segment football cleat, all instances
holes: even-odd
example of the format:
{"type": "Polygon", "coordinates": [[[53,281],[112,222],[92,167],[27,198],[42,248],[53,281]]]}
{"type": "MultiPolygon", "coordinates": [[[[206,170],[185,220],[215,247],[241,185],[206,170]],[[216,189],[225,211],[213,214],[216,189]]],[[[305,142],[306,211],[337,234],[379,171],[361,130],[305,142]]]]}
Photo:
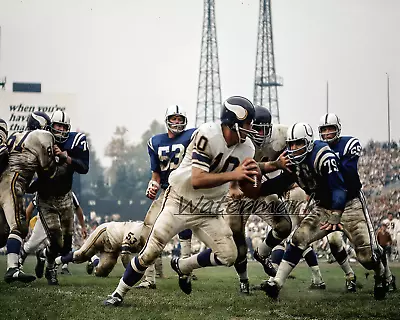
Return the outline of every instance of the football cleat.
{"type": "Polygon", "coordinates": [[[351,274],[347,276],[346,275],[346,280],[345,284],[347,292],[356,292],[357,290],[357,283],[356,276],[355,274],[351,274]]]}
{"type": "Polygon", "coordinates": [[[90,261],[89,260],[86,266],[86,271],[89,275],[93,273],[94,269],[94,266],[92,262],[90,261]]]}
{"type": "Polygon", "coordinates": [[[191,281],[191,277],[190,275],[186,275],[182,273],[179,267],[179,258],[175,257],[171,259],[171,268],[178,274],[179,278],[179,286],[184,293],[186,294],[190,294],[192,291],[191,281]]]}
{"type": "Polygon", "coordinates": [[[275,277],[276,275],[277,270],[274,267],[272,263],[268,257],[266,258],[264,258],[258,253],[257,249],[254,253],[254,259],[261,263],[264,269],[264,272],[271,277],[275,277]]]}
{"type": "Polygon", "coordinates": [[[249,281],[247,280],[241,280],[239,286],[239,290],[240,294],[244,294],[248,295],[250,294],[250,290],[249,281]]]}
{"type": "Polygon", "coordinates": [[[123,301],[123,299],[118,293],[114,293],[116,294],[110,295],[108,296],[106,300],[103,301],[103,305],[106,306],[116,306],[114,307],[121,305],[123,301]]]}
{"type": "Polygon", "coordinates": [[[49,285],[59,285],[57,277],[57,270],[54,266],[54,268],[46,268],[45,274],[45,278],[47,279],[49,285]]]}
{"type": "Polygon", "coordinates": [[[4,279],[6,283],[10,283],[15,281],[19,281],[25,283],[29,283],[35,280],[36,278],[35,276],[28,274],[24,273],[23,271],[16,267],[14,268],[9,268],[6,272],[4,276],[4,279]]]}
{"type": "Polygon", "coordinates": [[[374,296],[375,300],[384,300],[386,296],[387,287],[386,283],[386,279],[382,276],[379,276],[375,275],[374,277],[375,281],[374,290],[374,296]]]}
{"type": "Polygon", "coordinates": [[[392,276],[392,279],[390,281],[386,281],[387,283],[387,288],[388,292],[393,292],[397,290],[396,282],[396,278],[393,274],[392,276]]]}
{"type": "Polygon", "coordinates": [[[310,286],[309,285],[309,289],[314,290],[324,290],[326,289],[326,285],[325,282],[317,283],[312,282],[310,286]]]}
{"type": "Polygon", "coordinates": [[[141,283],[134,287],[136,289],[156,289],[156,284],[151,282],[147,280],[143,280],[141,283]]]}
{"type": "Polygon", "coordinates": [[[267,296],[268,296],[273,299],[277,299],[278,298],[280,289],[277,284],[273,281],[267,281],[262,283],[261,290],[265,292],[267,296]]]}
{"type": "Polygon", "coordinates": [[[37,277],[38,278],[42,278],[44,273],[44,270],[46,259],[43,254],[43,250],[37,250],[36,253],[37,262],[35,268],[35,273],[37,277]]]}

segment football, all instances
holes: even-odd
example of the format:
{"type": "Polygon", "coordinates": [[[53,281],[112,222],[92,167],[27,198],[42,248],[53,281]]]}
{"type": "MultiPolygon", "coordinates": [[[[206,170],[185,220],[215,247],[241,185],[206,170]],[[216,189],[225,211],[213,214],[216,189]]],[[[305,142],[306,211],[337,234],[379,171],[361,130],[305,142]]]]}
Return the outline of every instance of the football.
{"type": "Polygon", "coordinates": [[[257,199],[259,196],[260,191],[261,187],[261,180],[262,174],[261,176],[261,172],[258,168],[258,173],[256,177],[253,177],[253,179],[256,178],[256,184],[253,183],[247,180],[245,180],[239,181],[239,186],[245,196],[252,199],[257,199]]]}

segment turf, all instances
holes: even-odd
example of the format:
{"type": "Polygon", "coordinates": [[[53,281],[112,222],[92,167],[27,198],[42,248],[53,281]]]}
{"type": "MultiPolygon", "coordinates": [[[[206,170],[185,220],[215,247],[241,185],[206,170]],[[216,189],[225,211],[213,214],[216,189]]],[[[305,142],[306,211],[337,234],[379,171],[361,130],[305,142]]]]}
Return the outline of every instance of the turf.
{"type": "MultiPolygon", "coordinates": [[[[300,264],[294,271],[295,279],[289,279],[281,293],[278,301],[272,301],[262,292],[256,291],[250,296],[239,295],[237,279],[233,268],[218,267],[199,270],[195,272],[200,280],[193,282],[193,291],[190,297],[181,292],[178,286],[176,277],[169,265],[169,261],[164,259],[164,271],[167,278],[158,280],[156,290],[133,290],[128,294],[121,307],[102,307],[102,300],[115,289],[123,270],[120,262],[108,278],[97,278],[86,274],[85,265],[71,265],[72,276],[59,275],[60,286],[54,287],[48,286],[45,279],[39,279],[28,285],[19,283],[7,284],[0,279],[0,319],[8,320],[45,319],[180,319],[188,320],[199,319],[340,319],[400,319],[399,312],[400,291],[389,294],[385,301],[375,301],[372,294],[373,284],[373,277],[365,278],[365,270],[358,265],[354,265],[361,287],[356,294],[344,293],[344,278],[342,272],[336,264],[321,264],[321,270],[327,286],[326,291],[312,291],[308,289],[310,282],[310,272],[304,264],[300,264]]],[[[264,277],[261,266],[254,262],[249,262],[249,272],[251,284],[258,284],[264,277]]],[[[24,271],[34,272],[35,257],[28,257],[24,271]]],[[[4,275],[6,262],[5,257],[0,256],[0,274],[4,275]]],[[[393,265],[392,270],[400,277],[400,265],[393,265]]]]}

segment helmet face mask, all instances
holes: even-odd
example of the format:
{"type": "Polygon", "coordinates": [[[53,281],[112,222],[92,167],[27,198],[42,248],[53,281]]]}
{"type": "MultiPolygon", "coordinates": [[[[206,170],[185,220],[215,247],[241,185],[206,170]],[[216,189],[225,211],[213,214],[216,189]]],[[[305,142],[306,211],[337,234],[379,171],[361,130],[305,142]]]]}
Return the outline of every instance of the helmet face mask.
{"type": "Polygon", "coordinates": [[[61,143],[65,142],[68,138],[69,137],[70,129],[71,128],[69,116],[65,113],[62,111],[58,110],[53,113],[53,114],[51,118],[50,131],[53,135],[55,139],[56,142],[61,143]]]}
{"type": "Polygon", "coordinates": [[[166,129],[174,134],[178,134],[182,133],[185,129],[187,125],[187,121],[186,112],[180,107],[176,105],[167,108],[165,119],[166,129]]]}
{"type": "Polygon", "coordinates": [[[272,117],[270,112],[267,108],[259,106],[255,106],[255,117],[253,127],[255,133],[250,135],[254,145],[258,148],[262,148],[266,144],[269,142],[271,136],[272,130],[272,123],[271,125],[272,117]]]}
{"type": "Polygon", "coordinates": [[[326,114],[320,118],[320,124],[318,128],[320,137],[321,140],[328,143],[332,143],[339,139],[340,138],[341,130],[341,124],[340,120],[336,114],[331,113],[327,114],[326,114]],[[334,131],[327,131],[328,128],[334,128],[334,131]],[[329,138],[327,136],[333,135],[331,134],[334,134],[334,136],[329,138]]]}
{"type": "Polygon", "coordinates": [[[252,133],[251,138],[256,147],[261,148],[266,144],[269,142],[271,136],[272,130],[272,125],[270,124],[253,124],[253,129],[257,132],[253,134],[252,133]]]}
{"type": "Polygon", "coordinates": [[[307,156],[313,149],[314,144],[312,128],[308,124],[304,123],[297,123],[288,128],[286,143],[288,158],[292,164],[297,165],[303,162],[307,156]]]}

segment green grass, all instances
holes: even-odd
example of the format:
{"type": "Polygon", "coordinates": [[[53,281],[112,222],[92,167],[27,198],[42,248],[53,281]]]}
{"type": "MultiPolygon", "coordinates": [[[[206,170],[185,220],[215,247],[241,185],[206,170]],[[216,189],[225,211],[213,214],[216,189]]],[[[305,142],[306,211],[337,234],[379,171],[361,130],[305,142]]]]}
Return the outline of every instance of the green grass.
{"type": "MultiPolygon", "coordinates": [[[[71,266],[72,276],[59,275],[60,286],[54,287],[48,286],[45,279],[39,279],[28,285],[19,283],[7,284],[0,279],[0,320],[53,319],[179,319],[187,320],[200,319],[341,319],[345,320],[356,319],[400,319],[399,312],[400,291],[389,295],[385,301],[375,301],[372,294],[373,284],[372,274],[366,281],[363,269],[357,264],[355,268],[359,282],[363,287],[354,294],[344,293],[344,279],[341,271],[337,265],[322,264],[321,269],[328,289],[324,291],[309,291],[310,274],[303,263],[294,270],[295,280],[289,279],[281,293],[280,298],[277,302],[272,301],[262,292],[258,291],[249,296],[239,296],[234,268],[219,267],[195,270],[199,280],[193,283],[193,291],[190,297],[181,292],[178,286],[176,277],[169,265],[169,261],[164,260],[164,268],[167,278],[158,281],[156,290],[132,290],[127,296],[122,306],[118,308],[102,307],[102,300],[115,289],[123,270],[120,262],[108,278],[102,279],[87,275],[84,264],[71,266]]],[[[256,284],[264,278],[262,268],[257,263],[249,262],[249,274],[251,283],[256,284]]],[[[29,257],[25,267],[26,272],[33,272],[35,257],[29,257]]],[[[0,256],[0,274],[4,275],[6,263],[5,257],[0,256]]],[[[400,277],[400,268],[397,264],[391,269],[400,277]]]]}

